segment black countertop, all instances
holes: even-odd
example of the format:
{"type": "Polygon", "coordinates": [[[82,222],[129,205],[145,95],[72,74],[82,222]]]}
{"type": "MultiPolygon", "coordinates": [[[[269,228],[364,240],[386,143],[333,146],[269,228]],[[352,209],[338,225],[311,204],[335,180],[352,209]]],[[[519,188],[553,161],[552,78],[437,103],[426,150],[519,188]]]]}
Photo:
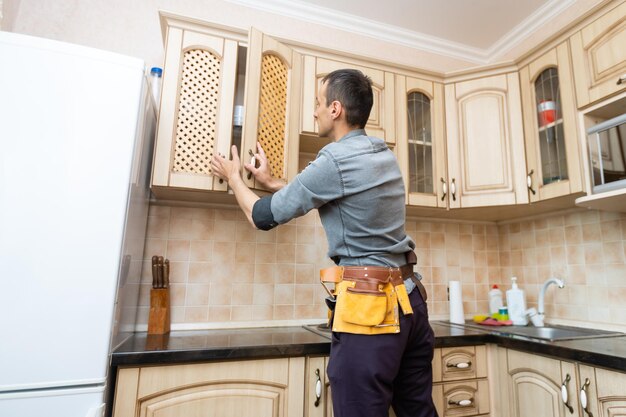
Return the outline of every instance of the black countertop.
{"type": "MultiPolygon", "coordinates": [[[[270,358],[311,355],[327,355],[330,350],[330,333],[317,330],[314,326],[309,326],[310,330],[300,327],[183,331],[175,331],[163,336],[150,336],[142,332],[134,334],[113,352],[111,365],[114,369],[121,366],[166,365],[217,360],[270,358]]],[[[482,330],[452,326],[445,323],[433,321],[431,325],[435,333],[435,347],[451,347],[494,343],[500,346],[588,364],[626,372],[626,336],[553,342],[536,340],[520,336],[507,336],[497,334],[488,329],[482,330]]]]}

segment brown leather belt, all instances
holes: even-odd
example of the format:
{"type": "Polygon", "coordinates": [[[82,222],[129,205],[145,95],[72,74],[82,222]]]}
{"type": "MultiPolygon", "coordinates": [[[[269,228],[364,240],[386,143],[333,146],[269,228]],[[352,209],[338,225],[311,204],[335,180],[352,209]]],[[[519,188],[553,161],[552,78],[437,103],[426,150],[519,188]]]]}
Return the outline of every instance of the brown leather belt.
{"type": "Polygon", "coordinates": [[[364,266],[343,266],[343,279],[355,281],[356,288],[367,291],[376,291],[379,284],[391,281],[394,286],[402,284],[406,279],[410,279],[414,282],[424,301],[428,300],[425,288],[419,279],[414,276],[413,265],[408,264],[400,267],[364,266]]]}

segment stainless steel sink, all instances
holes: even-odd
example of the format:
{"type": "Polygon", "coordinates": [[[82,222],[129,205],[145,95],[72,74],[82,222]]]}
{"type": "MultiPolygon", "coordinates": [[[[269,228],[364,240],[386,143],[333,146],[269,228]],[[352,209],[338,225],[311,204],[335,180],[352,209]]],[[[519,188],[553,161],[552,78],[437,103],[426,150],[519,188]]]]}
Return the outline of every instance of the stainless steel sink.
{"type": "Polygon", "coordinates": [[[550,327],[518,327],[516,328],[503,330],[503,332],[510,334],[551,341],[570,340],[581,339],[607,337],[618,336],[624,335],[622,333],[593,329],[558,326],[552,326],[550,327]]]}
{"type": "Polygon", "coordinates": [[[597,329],[582,328],[576,327],[555,325],[542,327],[526,326],[485,326],[471,322],[464,325],[457,325],[450,323],[451,326],[461,326],[495,333],[506,336],[521,336],[529,338],[551,341],[576,340],[581,339],[600,338],[609,337],[624,336],[624,333],[597,329]]]}

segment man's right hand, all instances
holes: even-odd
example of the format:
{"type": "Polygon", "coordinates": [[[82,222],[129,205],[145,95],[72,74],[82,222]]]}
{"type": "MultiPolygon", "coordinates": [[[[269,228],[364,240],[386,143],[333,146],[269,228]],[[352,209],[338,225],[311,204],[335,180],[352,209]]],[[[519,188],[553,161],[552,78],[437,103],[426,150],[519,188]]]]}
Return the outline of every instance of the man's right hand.
{"type": "Polygon", "coordinates": [[[253,162],[252,164],[248,163],[244,164],[244,168],[251,173],[260,184],[269,190],[273,192],[277,191],[282,188],[286,184],[282,181],[271,176],[271,169],[267,157],[260,143],[257,141],[257,153],[254,154],[254,159],[258,164],[258,168],[253,162]]]}

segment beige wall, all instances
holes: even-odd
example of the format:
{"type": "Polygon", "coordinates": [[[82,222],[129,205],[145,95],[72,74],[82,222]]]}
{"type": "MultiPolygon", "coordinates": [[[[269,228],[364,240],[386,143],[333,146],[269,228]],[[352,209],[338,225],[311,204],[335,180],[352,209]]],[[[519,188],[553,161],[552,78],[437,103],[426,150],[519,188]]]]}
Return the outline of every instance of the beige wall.
{"type": "Polygon", "coordinates": [[[69,42],[112,51],[144,59],[148,66],[162,66],[164,54],[158,11],[163,10],[205,21],[247,30],[252,26],[275,37],[312,45],[323,46],[330,49],[423,69],[438,71],[448,71],[459,70],[477,65],[468,62],[424,52],[372,38],[365,43],[362,36],[319,25],[256,10],[219,0],[142,0],[138,1],[114,0],[3,0],[5,10],[13,10],[12,15],[7,17],[7,26],[11,31],[69,42]]]}
{"type": "MultiPolygon", "coordinates": [[[[430,298],[429,307],[432,319],[448,319],[447,285],[450,280],[460,280],[463,285],[464,308],[467,318],[487,311],[487,295],[491,284],[499,284],[503,290],[510,288],[510,276],[517,276],[520,285],[527,293],[527,305],[535,307],[540,284],[553,275],[566,281],[566,289],[550,287],[546,295],[546,318],[566,323],[582,321],[610,327],[626,324],[626,307],[622,304],[626,297],[626,214],[575,210],[570,212],[506,224],[445,222],[409,219],[406,225],[408,234],[416,240],[419,270],[423,275],[430,298]]],[[[146,325],[148,312],[150,275],[149,260],[152,255],[164,255],[172,262],[172,321],[175,328],[214,327],[311,322],[318,322],[326,318],[325,293],[318,280],[318,269],[332,264],[326,257],[327,246],[323,229],[315,212],[268,232],[253,230],[239,210],[152,206],[149,217],[139,323],[146,325]]]]}

